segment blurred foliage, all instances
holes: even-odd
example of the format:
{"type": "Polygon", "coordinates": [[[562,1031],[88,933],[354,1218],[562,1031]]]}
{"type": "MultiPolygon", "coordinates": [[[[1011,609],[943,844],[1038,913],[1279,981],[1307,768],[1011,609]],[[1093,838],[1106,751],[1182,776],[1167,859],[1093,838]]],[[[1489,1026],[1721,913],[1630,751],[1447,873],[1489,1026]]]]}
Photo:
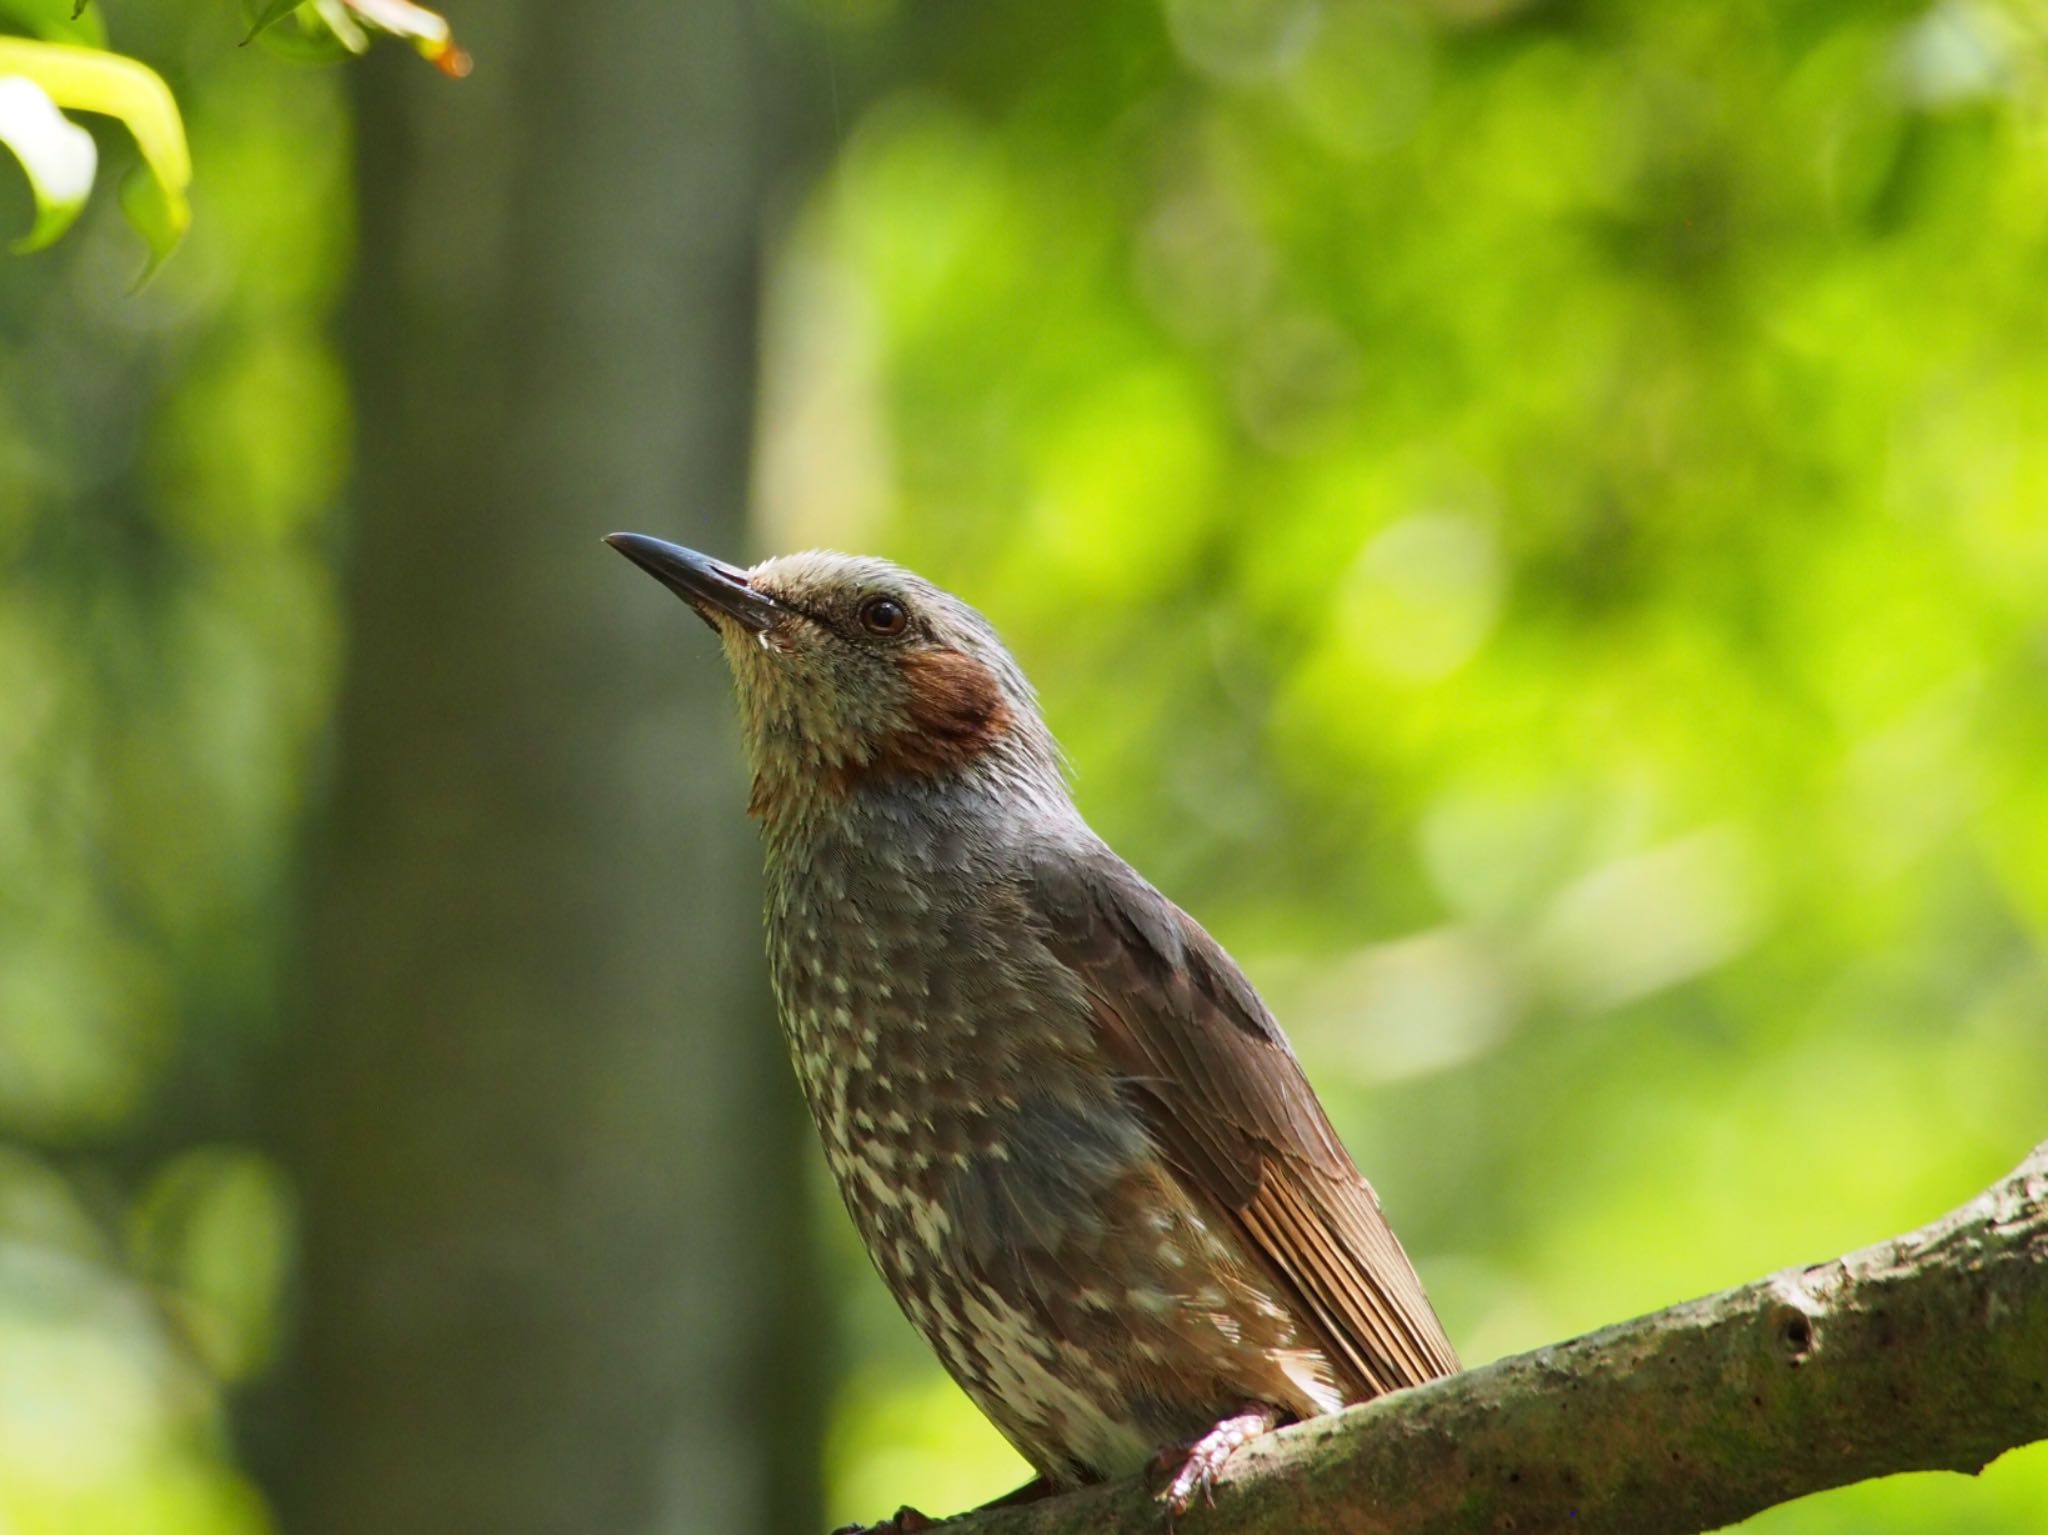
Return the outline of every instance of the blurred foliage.
{"type": "MultiPolygon", "coordinates": [[[[109,30],[159,69],[180,103],[198,166],[191,237],[149,286],[133,294],[134,243],[110,200],[94,199],[64,241],[0,266],[0,783],[0,1527],[15,1535],[258,1531],[269,1519],[231,1450],[224,1387],[258,1371],[274,1349],[292,1236],[291,1197],[276,1169],[249,1149],[262,1125],[254,1052],[277,1034],[297,826],[330,705],[336,655],[332,511],[345,464],[348,404],[328,325],[344,280],[351,219],[342,81],[236,48],[246,26],[230,4],[121,7],[109,30]]],[[[0,187],[0,225],[20,227],[21,196],[0,187]]],[[[110,138],[100,144],[108,169],[132,162],[136,150],[110,138]]]]}
{"type": "MultiPolygon", "coordinates": [[[[919,77],[860,111],[789,244],[771,303],[763,544],[878,546],[982,603],[1038,681],[1097,827],[1228,943],[1272,999],[1473,1363],[1913,1227],[2005,1171],[2048,1125],[2048,148],[2042,91],[2048,8],[2032,3],[1679,7],[1400,0],[1164,0],[1159,9],[1004,9],[976,22],[860,5],[827,12],[840,58],[911,48],[919,77]]],[[[837,1515],[995,1494],[1024,1470],[940,1380],[839,1235],[859,1348],[833,1461],[837,1515]]],[[[2039,1529],[2048,1517],[2048,1452],[2006,1461],[1981,1483],[1906,1478],[1775,1511],[1759,1530],[2039,1529]]]]}
{"type": "MultiPolygon", "coordinates": [[[[984,606],[1037,679],[1098,827],[1237,952],[1285,1021],[1472,1363],[1911,1227],[1968,1195],[2048,1131],[2048,430],[2048,7],[2032,0],[1650,8],[1603,0],[1165,0],[1121,6],[808,1],[812,44],[834,81],[839,147],[801,198],[767,292],[761,546],[822,542],[894,553],[984,606]]],[[[339,646],[332,586],[350,407],[331,335],[353,232],[339,79],[234,47],[261,12],[194,3],[116,8],[111,30],[177,94],[200,168],[189,244],[139,296],[114,215],[95,203],[56,247],[0,268],[0,1336],[0,1530],[254,1532],[268,1523],[232,1448],[225,1394],[271,1362],[291,1264],[293,1191],[261,1156],[256,1062],[279,1034],[298,825],[317,780],[339,646]]],[[[836,1516],[958,1506],[1007,1489],[1024,1471],[909,1336],[818,1174],[848,1345],[829,1465],[836,1516]]],[[[2048,1453],[2014,1454],[1981,1479],[1902,1477],[1774,1510],[1756,1531],[2037,1531],[2048,1516],[2048,1453]]],[[[263,36],[283,53],[332,51],[329,11],[302,8],[263,36]]],[[[30,198],[8,181],[0,226],[31,228],[30,198]]]]}

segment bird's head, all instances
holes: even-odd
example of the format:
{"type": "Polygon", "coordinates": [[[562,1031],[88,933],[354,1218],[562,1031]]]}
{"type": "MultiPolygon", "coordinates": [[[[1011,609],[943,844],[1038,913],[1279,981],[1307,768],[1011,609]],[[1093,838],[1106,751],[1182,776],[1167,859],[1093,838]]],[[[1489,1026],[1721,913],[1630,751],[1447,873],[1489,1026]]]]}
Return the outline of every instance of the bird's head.
{"type": "Polygon", "coordinates": [[[717,634],[735,677],[754,782],[751,812],[768,820],[852,797],[877,786],[942,781],[991,768],[1038,782],[1059,780],[1056,756],[1028,682],[985,619],[961,600],[885,560],[814,551],[770,559],[745,570],[650,536],[618,532],[605,541],[680,596],[717,634]]]}

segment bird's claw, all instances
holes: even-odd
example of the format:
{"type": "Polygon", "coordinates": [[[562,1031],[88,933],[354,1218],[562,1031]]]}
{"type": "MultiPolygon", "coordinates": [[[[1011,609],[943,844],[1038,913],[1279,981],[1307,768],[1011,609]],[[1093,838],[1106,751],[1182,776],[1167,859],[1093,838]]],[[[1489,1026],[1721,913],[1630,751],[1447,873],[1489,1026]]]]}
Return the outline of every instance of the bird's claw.
{"type": "Polygon", "coordinates": [[[833,1531],[831,1535],[914,1535],[933,1528],[935,1522],[910,1505],[903,1505],[889,1518],[872,1525],[848,1524],[833,1531]]]}
{"type": "Polygon", "coordinates": [[[1208,1506],[1214,1506],[1214,1482],[1232,1455],[1248,1441],[1273,1429],[1281,1420],[1281,1414],[1271,1407],[1253,1406],[1222,1421],[1188,1445],[1163,1447],[1154,1463],[1162,1470],[1173,1470],[1173,1476],[1159,1497],[1167,1512],[1167,1529],[1171,1533],[1175,1521],[1191,1507],[1197,1491],[1208,1506]]]}

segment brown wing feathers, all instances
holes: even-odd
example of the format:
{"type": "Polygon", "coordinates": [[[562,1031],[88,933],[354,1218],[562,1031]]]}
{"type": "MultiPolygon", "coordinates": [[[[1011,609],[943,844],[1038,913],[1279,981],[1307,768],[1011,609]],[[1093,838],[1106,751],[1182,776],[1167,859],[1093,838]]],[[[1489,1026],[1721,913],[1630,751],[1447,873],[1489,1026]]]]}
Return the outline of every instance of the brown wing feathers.
{"type": "Polygon", "coordinates": [[[1190,919],[1105,849],[1042,863],[1034,892],[1054,954],[1079,977],[1096,1012],[1105,1044],[1126,1074],[1184,1184],[1235,1224],[1301,1307],[1301,1312],[1362,1398],[1455,1371],[1456,1356],[1369,1186],[1344,1151],[1276,1024],[1231,959],[1190,919]]]}

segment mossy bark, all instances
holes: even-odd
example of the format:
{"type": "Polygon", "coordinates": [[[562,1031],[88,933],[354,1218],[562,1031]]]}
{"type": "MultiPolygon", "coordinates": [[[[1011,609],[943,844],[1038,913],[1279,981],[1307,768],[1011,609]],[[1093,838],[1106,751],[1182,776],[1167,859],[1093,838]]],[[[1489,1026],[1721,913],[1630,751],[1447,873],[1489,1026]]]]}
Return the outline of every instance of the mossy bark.
{"type": "MultiPolygon", "coordinates": [[[[1798,1268],[1285,1430],[1248,1446],[1229,1464],[1212,1508],[1196,1508],[1180,1522],[1188,1535],[1523,1535],[1560,1530],[1669,1535],[1716,1529],[1783,1501],[1875,1476],[1920,1469],[1976,1472],[2007,1449],[2048,1437],[2048,1141],[2009,1177],[1934,1225],[1829,1262],[1798,1268]]],[[[1160,1535],[1164,1515],[1149,1486],[1126,1483],[944,1524],[961,1535],[1160,1535]]]]}

